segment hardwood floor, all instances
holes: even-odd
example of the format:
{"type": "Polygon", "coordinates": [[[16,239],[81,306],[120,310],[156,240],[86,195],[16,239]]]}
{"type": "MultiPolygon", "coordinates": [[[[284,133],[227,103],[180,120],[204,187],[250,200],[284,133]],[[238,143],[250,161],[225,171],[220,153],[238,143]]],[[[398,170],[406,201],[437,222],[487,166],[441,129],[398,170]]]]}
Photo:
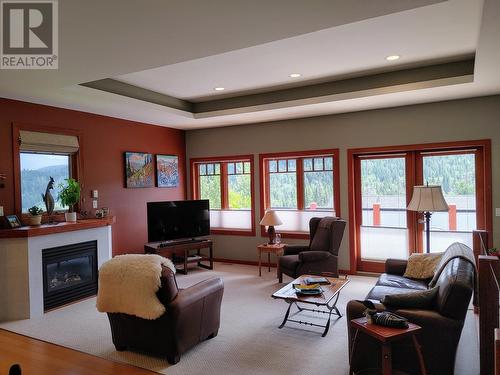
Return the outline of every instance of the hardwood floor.
{"type": "Polygon", "coordinates": [[[53,344],[31,338],[0,329],[0,374],[8,374],[9,369],[12,364],[17,363],[21,365],[22,371],[22,375],[29,375],[33,374],[40,375],[109,375],[114,374],[127,375],[149,375],[157,373],[129,365],[111,361],[53,344]]]}

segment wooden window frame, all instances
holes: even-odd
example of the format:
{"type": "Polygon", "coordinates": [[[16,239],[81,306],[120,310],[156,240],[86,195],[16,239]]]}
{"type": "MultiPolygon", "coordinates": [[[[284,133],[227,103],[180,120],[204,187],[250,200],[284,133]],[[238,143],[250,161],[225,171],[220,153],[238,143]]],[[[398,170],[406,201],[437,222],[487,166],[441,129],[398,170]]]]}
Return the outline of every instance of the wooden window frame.
{"type": "Polygon", "coordinates": [[[251,209],[251,229],[239,229],[211,228],[211,234],[222,235],[249,236],[255,236],[256,231],[255,226],[255,199],[254,172],[254,155],[237,155],[233,156],[213,157],[190,158],[191,184],[191,190],[190,199],[199,199],[199,194],[200,190],[199,183],[199,170],[197,167],[198,164],[220,163],[221,195],[221,210],[232,210],[229,208],[228,193],[228,181],[227,164],[231,162],[250,162],[250,177],[251,209]]]}
{"type": "MultiPolygon", "coordinates": [[[[70,155],[70,177],[80,182],[83,191],[83,160],[82,156],[83,136],[80,130],[53,127],[19,123],[12,123],[12,136],[13,158],[14,186],[14,204],[16,215],[22,220],[27,218],[30,215],[22,212],[21,175],[20,164],[20,135],[21,130],[25,131],[40,132],[63,135],[77,136],[79,143],[79,150],[75,153],[70,155]]],[[[79,201],[75,207],[75,212],[79,211],[83,201],[83,193],[79,201]]],[[[65,211],[55,211],[55,215],[61,214],[65,211]]],[[[46,212],[43,212],[43,218],[47,217],[46,212]]]]}
{"type": "MultiPolygon", "coordinates": [[[[424,184],[423,178],[422,157],[435,154],[446,155],[466,152],[475,149],[476,176],[476,192],[477,228],[486,230],[490,235],[493,227],[491,150],[491,139],[486,139],[478,140],[434,143],[390,146],[348,149],[348,190],[349,224],[350,269],[353,274],[359,271],[366,272],[375,272],[379,273],[384,271],[384,262],[366,261],[361,261],[360,252],[360,226],[361,220],[359,206],[361,202],[361,188],[357,182],[360,181],[359,164],[360,156],[386,156],[392,154],[407,154],[406,170],[407,176],[407,200],[411,199],[411,195],[413,191],[413,186],[424,184]]],[[[422,252],[422,241],[423,225],[418,222],[422,215],[411,211],[408,215],[409,245],[409,251],[422,252]]],[[[491,234],[489,238],[489,246],[492,246],[491,234]]]]}
{"type": "MultiPolygon", "coordinates": [[[[267,153],[259,154],[260,182],[260,209],[261,215],[264,215],[265,211],[270,205],[270,175],[267,161],[271,159],[301,159],[310,158],[315,156],[320,157],[333,156],[333,167],[332,171],[334,179],[333,182],[333,189],[334,209],[337,217],[341,217],[340,198],[340,178],[339,174],[340,156],[339,148],[335,149],[310,150],[291,152],[267,153]]],[[[303,173],[304,174],[302,162],[296,162],[297,186],[297,209],[293,211],[305,211],[304,206],[303,173]]],[[[298,231],[280,231],[282,238],[309,239],[309,233],[298,231]]],[[[264,226],[261,226],[261,237],[267,237],[267,233],[264,226]]]]}

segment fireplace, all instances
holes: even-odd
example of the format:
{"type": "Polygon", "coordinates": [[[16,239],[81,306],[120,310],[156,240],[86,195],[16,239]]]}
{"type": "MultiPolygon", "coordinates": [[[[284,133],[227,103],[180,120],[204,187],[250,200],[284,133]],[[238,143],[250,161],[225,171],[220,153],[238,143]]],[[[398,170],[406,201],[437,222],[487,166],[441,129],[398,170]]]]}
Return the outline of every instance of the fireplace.
{"type": "Polygon", "coordinates": [[[42,250],[43,284],[43,295],[44,311],[46,311],[97,293],[97,241],[88,241],[79,243],[51,248],[42,250]]]}

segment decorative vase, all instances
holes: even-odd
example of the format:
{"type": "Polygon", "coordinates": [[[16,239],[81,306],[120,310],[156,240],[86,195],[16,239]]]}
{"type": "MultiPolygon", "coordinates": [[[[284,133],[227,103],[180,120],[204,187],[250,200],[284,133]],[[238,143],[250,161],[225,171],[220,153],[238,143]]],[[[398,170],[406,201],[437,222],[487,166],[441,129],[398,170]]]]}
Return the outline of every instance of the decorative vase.
{"type": "Polygon", "coordinates": [[[27,218],[27,224],[31,226],[34,226],[41,225],[42,216],[41,214],[39,215],[29,215],[27,218]]]}
{"type": "Polygon", "coordinates": [[[65,214],[65,218],[66,222],[75,222],[77,221],[77,217],[76,212],[66,212],[65,214]]]}

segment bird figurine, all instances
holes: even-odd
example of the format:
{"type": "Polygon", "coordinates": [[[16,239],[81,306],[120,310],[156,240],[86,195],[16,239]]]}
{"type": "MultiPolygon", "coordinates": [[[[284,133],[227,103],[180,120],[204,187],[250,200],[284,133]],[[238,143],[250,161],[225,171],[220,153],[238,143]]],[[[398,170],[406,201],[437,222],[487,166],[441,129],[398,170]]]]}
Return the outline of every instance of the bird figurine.
{"type": "Polygon", "coordinates": [[[50,179],[47,185],[45,193],[46,194],[42,194],[42,198],[45,204],[47,215],[50,217],[54,211],[55,203],[54,199],[50,191],[54,186],[54,181],[53,177],[50,177],[50,179]]]}

